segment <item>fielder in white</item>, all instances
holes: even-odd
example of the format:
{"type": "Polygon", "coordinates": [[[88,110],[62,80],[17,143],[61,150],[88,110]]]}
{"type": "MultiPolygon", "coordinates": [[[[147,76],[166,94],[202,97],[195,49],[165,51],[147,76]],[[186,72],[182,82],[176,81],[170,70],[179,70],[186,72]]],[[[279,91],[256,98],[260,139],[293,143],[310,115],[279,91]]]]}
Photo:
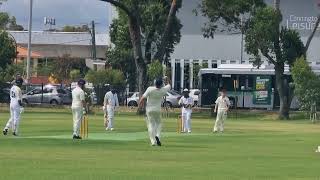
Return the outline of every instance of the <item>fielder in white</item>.
{"type": "Polygon", "coordinates": [[[86,112],[85,105],[86,105],[85,98],[85,93],[83,90],[85,86],[86,82],[84,80],[80,79],[77,86],[73,91],[72,89],[72,104],[71,109],[72,107],[73,121],[73,139],[82,139],[82,137],[80,137],[80,128],[83,117],[83,116],[86,112]]]}
{"type": "Polygon", "coordinates": [[[117,94],[115,89],[113,88],[111,88],[111,91],[107,92],[105,95],[104,100],[104,104],[103,109],[105,113],[104,119],[105,117],[105,123],[106,131],[110,130],[113,131],[114,129],[113,124],[114,126],[114,113],[119,106],[119,102],[117,94]]]}
{"type": "Polygon", "coordinates": [[[221,92],[221,96],[219,96],[215,102],[215,107],[214,112],[216,112],[217,113],[216,120],[213,130],[213,132],[223,132],[224,130],[224,122],[227,118],[227,113],[229,109],[230,105],[230,103],[229,99],[226,95],[226,91],[224,88],[221,92]]]}
{"type": "Polygon", "coordinates": [[[139,104],[139,108],[144,107],[145,99],[147,100],[146,111],[147,118],[146,119],[148,130],[149,135],[152,147],[156,145],[161,146],[160,137],[161,130],[162,126],[161,117],[161,106],[163,98],[166,94],[171,88],[171,86],[167,77],[165,79],[165,85],[167,86],[162,87],[163,83],[163,82],[162,78],[156,80],[155,85],[148,88],[147,89],[140,100],[139,104]]]}
{"type": "Polygon", "coordinates": [[[3,130],[3,134],[6,135],[7,135],[10,128],[11,128],[14,136],[18,136],[18,132],[20,120],[20,116],[21,114],[24,110],[22,102],[22,94],[21,87],[23,83],[23,79],[21,78],[17,78],[15,82],[15,83],[10,90],[10,118],[7,123],[4,129],[3,130]]]}
{"type": "Polygon", "coordinates": [[[194,104],[193,98],[189,96],[189,91],[188,89],[184,89],[183,91],[183,95],[180,99],[179,101],[179,105],[182,107],[182,114],[183,128],[183,132],[186,133],[186,132],[191,133],[191,120],[192,108],[194,104]]]}

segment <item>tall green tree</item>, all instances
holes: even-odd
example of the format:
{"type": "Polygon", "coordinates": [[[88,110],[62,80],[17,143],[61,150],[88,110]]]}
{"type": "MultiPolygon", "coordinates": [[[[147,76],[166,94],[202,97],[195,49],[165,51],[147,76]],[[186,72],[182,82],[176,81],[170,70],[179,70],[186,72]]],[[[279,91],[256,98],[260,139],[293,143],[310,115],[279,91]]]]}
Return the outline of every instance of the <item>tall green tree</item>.
{"type": "Polygon", "coordinates": [[[158,60],[162,62],[168,59],[169,55],[173,50],[174,45],[180,41],[180,30],[182,26],[179,20],[176,16],[176,14],[181,5],[182,0],[163,1],[157,0],[152,1],[148,0],[100,0],[116,6],[120,13],[119,19],[124,19],[123,21],[127,27],[127,31],[129,36],[132,50],[133,58],[136,69],[138,84],[138,89],[140,93],[143,93],[148,83],[147,66],[149,64],[154,60],[158,60]]]}
{"type": "Polygon", "coordinates": [[[14,41],[8,34],[6,31],[2,30],[0,30],[0,71],[2,68],[2,70],[6,68],[7,66],[11,64],[16,56],[16,49],[14,41]]]}

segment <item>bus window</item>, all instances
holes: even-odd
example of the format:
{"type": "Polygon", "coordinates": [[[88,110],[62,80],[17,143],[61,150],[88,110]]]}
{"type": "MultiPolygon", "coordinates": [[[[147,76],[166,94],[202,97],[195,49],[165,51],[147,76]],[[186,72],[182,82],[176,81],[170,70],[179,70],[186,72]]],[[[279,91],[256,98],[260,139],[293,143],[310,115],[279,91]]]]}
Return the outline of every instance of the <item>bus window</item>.
{"type": "Polygon", "coordinates": [[[248,76],[248,84],[247,88],[248,90],[252,90],[254,85],[254,76],[248,76]]]}

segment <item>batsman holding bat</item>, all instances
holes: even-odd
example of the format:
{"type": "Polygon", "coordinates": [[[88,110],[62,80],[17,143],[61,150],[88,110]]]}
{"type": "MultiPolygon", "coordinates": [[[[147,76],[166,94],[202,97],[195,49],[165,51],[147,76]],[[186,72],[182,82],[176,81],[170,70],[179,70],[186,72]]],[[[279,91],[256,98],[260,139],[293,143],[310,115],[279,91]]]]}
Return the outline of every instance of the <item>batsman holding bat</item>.
{"type": "Polygon", "coordinates": [[[191,133],[191,120],[192,108],[194,104],[193,98],[189,96],[189,91],[188,89],[184,89],[183,92],[183,97],[179,100],[179,104],[182,108],[182,115],[181,115],[183,123],[183,128],[182,132],[184,133],[189,132],[187,133],[191,133]]]}

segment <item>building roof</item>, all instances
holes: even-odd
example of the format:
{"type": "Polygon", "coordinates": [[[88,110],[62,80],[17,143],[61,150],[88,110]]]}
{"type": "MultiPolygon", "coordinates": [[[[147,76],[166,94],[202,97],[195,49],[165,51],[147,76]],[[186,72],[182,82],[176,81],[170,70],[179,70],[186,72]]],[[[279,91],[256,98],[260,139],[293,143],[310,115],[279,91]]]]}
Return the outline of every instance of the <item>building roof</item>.
{"type": "MultiPolygon", "coordinates": [[[[91,45],[91,34],[87,32],[58,32],[38,31],[33,31],[32,34],[32,44],[55,45],[70,45],[87,46],[91,45]]],[[[14,37],[18,44],[27,44],[28,40],[28,32],[26,31],[9,31],[10,34],[14,37]]],[[[108,46],[110,43],[109,34],[96,34],[96,45],[99,46],[108,46]]]]}
{"type": "MultiPolygon", "coordinates": [[[[28,49],[23,47],[18,46],[17,49],[17,53],[18,51],[17,57],[20,58],[22,57],[23,58],[27,57],[28,51],[28,49]]],[[[42,56],[40,53],[33,51],[31,53],[31,58],[41,58],[42,56]]]]}

